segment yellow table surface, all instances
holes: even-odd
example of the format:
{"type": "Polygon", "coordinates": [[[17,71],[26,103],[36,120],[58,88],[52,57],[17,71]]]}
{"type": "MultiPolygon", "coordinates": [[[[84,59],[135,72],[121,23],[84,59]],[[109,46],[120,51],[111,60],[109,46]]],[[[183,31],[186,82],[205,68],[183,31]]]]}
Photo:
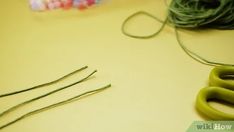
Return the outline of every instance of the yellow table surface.
{"type": "MultiPolygon", "coordinates": [[[[3,0],[0,5],[0,94],[26,88],[56,79],[83,66],[88,65],[88,69],[54,85],[11,97],[0,98],[0,112],[10,107],[24,101],[78,80],[97,68],[98,72],[95,76],[83,83],[25,106],[5,116],[0,118],[0,125],[12,120],[21,115],[36,109],[68,98],[89,90],[111,83],[112,87],[105,91],[35,115],[25,119],[0,131],[3,132],[106,132],[181,132],[186,130],[194,120],[207,120],[196,112],[195,105],[195,99],[198,92],[201,88],[207,86],[209,72],[213,67],[200,64],[186,55],[179,46],[175,38],[174,29],[168,26],[157,36],[151,39],[142,40],[130,38],[122,34],[120,28],[123,21],[134,12],[141,10],[145,10],[162,19],[166,17],[167,7],[163,0],[103,0],[103,3],[87,10],[81,11],[75,9],[38,12],[31,11],[26,0],[3,0]]],[[[233,31],[224,31],[210,30],[208,31],[182,31],[181,36],[184,42],[189,48],[210,60],[228,63],[234,63],[233,48],[233,31]]],[[[142,33],[149,33],[160,27],[160,23],[151,20],[143,16],[133,23],[137,26],[129,29],[138,30],[142,33]]],[[[232,108],[224,108],[229,112],[233,112],[232,108]]],[[[225,107],[213,103],[221,109],[225,107]]]]}

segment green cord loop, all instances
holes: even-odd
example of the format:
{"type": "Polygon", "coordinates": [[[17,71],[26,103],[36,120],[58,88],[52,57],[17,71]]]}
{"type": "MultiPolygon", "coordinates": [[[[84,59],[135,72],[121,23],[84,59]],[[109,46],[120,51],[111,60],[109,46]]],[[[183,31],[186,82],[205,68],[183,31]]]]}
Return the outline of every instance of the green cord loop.
{"type": "Polygon", "coordinates": [[[128,17],[123,23],[121,29],[122,33],[126,35],[127,36],[134,38],[146,39],[151,38],[159,34],[164,28],[167,22],[167,17],[166,20],[163,21],[156,17],[151,14],[144,11],[140,11],[138,12],[137,12],[128,17]],[[128,32],[126,29],[126,27],[129,21],[135,17],[139,15],[145,15],[156,20],[161,23],[162,23],[162,25],[159,29],[159,30],[149,35],[136,35],[129,33],[128,32]]]}

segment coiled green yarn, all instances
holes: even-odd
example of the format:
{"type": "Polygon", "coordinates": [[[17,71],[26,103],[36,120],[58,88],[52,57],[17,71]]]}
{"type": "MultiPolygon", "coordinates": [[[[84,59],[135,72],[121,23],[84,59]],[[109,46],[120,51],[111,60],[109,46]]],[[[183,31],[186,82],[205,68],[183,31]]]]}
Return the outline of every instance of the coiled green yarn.
{"type": "Polygon", "coordinates": [[[171,23],[177,27],[188,28],[205,28],[226,29],[234,29],[234,0],[172,0],[169,9],[168,19],[171,23]]]}
{"type": "Polygon", "coordinates": [[[228,66],[234,66],[234,64],[229,64],[220,62],[210,61],[189,49],[184,45],[181,39],[178,31],[180,28],[191,29],[203,29],[207,28],[227,30],[234,30],[234,0],[172,0],[168,8],[168,16],[164,21],[153,15],[149,13],[144,11],[140,11],[133,14],[128,17],[123,23],[121,29],[123,34],[132,38],[145,39],[151,38],[161,33],[166,25],[170,23],[170,24],[175,30],[175,35],[178,43],[185,53],[193,59],[203,64],[213,66],[219,66],[223,65],[228,66]],[[149,17],[154,19],[162,24],[160,28],[152,34],[146,35],[136,35],[128,32],[127,27],[129,20],[139,15],[145,15],[149,17]]]}

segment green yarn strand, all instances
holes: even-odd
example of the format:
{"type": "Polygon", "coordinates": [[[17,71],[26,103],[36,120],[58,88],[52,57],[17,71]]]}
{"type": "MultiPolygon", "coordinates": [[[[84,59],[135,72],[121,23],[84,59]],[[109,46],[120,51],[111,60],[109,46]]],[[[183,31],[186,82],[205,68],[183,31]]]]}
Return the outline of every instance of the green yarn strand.
{"type": "Polygon", "coordinates": [[[123,23],[121,29],[122,33],[126,35],[127,36],[134,38],[138,38],[145,39],[151,38],[159,34],[164,28],[167,23],[167,17],[166,20],[163,21],[156,17],[151,14],[148,13],[143,11],[138,11],[140,12],[137,12],[128,17],[123,23]],[[145,15],[156,20],[161,23],[162,23],[162,26],[155,32],[149,35],[136,35],[129,33],[126,29],[126,27],[129,21],[133,18],[139,15],[145,15]]]}
{"type": "Polygon", "coordinates": [[[123,22],[121,30],[123,34],[127,36],[140,39],[144,39],[151,38],[159,34],[164,28],[167,24],[170,26],[172,25],[175,29],[175,33],[177,41],[180,46],[186,54],[196,61],[206,65],[213,66],[219,66],[223,65],[228,66],[234,66],[233,64],[229,64],[217,62],[210,61],[197,54],[186,47],[183,43],[180,37],[178,29],[180,28],[189,29],[206,29],[208,28],[224,30],[234,30],[234,0],[172,0],[168,7],[168,14],[167,19],[163,21],[149,13],[142,11],[137,12],[130,16],[123,22]],[[154,19],[162,24],[160,28],[152,34],[143,36],[140,36],[132,34],[127,31],[127,23],[133,18],[142,14],[154,19]]]}

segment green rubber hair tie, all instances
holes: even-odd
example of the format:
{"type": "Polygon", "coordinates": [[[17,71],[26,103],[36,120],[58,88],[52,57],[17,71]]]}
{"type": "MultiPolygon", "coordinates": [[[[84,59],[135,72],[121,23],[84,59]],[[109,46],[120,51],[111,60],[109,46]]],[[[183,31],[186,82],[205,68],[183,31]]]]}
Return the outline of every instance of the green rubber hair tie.
{"type": "Polygon", "coordinates": [[[215,99],[227,102],[227,103],[234,104],[234,80],[234,67],[228,66],[218,66],[220,67],[216,67],[211,71],[209,79],[210,79],[210,86],[205,88],[201,89],[197,96],[196,105],[196,106],[198,110],[199,111],[207,116],[212,119],[217,120],[234,120],[234,114],[229,114],[215,109],[211,106],[208,103],[209,100],[215,99]]]}

